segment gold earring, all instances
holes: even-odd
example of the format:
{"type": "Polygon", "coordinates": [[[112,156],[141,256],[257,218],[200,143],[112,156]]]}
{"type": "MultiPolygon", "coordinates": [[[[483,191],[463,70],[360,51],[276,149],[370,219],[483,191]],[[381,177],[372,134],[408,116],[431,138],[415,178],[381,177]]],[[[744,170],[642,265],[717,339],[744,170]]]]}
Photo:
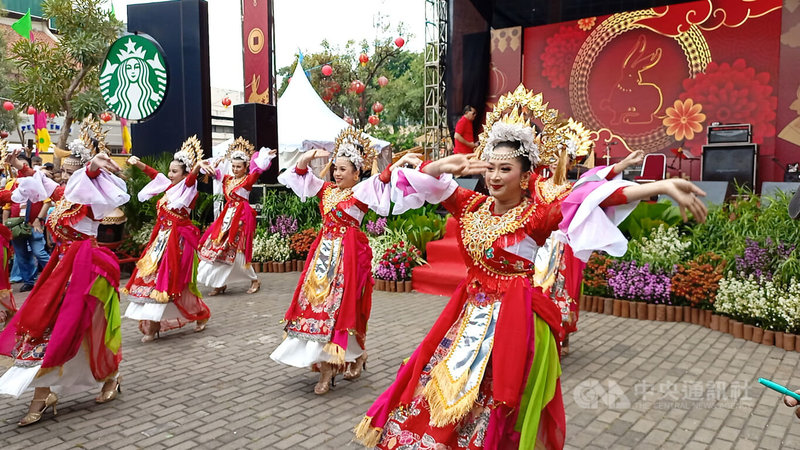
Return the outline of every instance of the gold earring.
{"type": "Polygon", "coordinates": [[[523,177],[520,182],[520,186],[522,190],[528,189],[529,183],[529,178],[527,177],[523,177]]]}

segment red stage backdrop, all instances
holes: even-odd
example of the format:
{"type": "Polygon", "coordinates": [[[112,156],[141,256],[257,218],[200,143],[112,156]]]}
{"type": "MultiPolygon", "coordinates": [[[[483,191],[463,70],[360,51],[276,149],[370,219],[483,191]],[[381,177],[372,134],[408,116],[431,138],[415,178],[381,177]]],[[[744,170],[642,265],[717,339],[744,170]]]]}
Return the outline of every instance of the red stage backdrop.
{"type": "MultiPolygon", "coordinates": [[[[698,156],[706,139],[706,127],[712,122],[753,124],[753,142],[759,143],[759,177],[761,181],[783,179],[783,170],[772,159],[790,159],[782,150],[776,153],[776,111],[778,107],[778,73],[795,78],[790,84],[792,100],[799,98],[796,68],[797,57],[786,58],[781,71],[780,52],[800,51],[800,29],[795,30],[794,46],[781,45],[781,0],[703,0],[524,29],[522,59],[509,58],[509,45],[502,52],[493,35],[490,102],[516,85],[511,81],[522,61],[522,80],[528,88],[543,92],[546,100],[566,116],[572,116],[597,132],[596,157],[601,158],[608,149],[616,161],[632,149],[667,153],[674,148],[683,146],[698,156]],[[494,80],[504,77],[505,83],[494,80]]],[[[793,107],[786,105],[786,122],[800,123],[798,100],[793,107]]],[[[797,156],[797,144],[800,140],[800,124],[792,148],[791,153],[797,156]]],[[[691,168],[692,178],[699,179],[700,163],[691,168]]],[[[690,165],[684,162],[683,171],[689,173],[690,165]]],[[[514,29],[494,30],[508,34],[514,29]]]]}
{"type": "Polygon", "coordinates": [[[243,19],[244,81],[245,85],[244,94],[245,102],[252,103],[275,104],[274,92],[272,30],[272,6],[270,0],[243,0],[243,19]]]}
{"type": "Polygon", "coordinates": [[[781,36],[779,89],[777,119],[776,159],[781,165],[796,164],[800,161],[800,70],[797,70],[800,66],[800,3],[787,1],[783,11],[783,23],[781,36]]]}

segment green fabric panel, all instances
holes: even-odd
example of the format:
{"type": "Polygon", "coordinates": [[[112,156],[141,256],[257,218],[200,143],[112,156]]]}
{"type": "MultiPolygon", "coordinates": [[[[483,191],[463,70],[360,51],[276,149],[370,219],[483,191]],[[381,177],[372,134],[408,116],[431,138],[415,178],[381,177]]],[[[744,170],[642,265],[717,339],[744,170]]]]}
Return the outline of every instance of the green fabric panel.
{"type": "Polygon", "coordinates": [[[202,295],[197,286],[197,274],[199,262],[199,258],[196,252],[193,259],[192,277],[189,283],[190,290],[193,294],[199,298],[202,298],[202,295]]]}
{"type": "Polygon", "coordinates": [[[119,302],[119,295],[117,291],[104,277],[98,276],[93,285],[90,294],[100,300],[103,306],[107,323],[105,338],[105,344],[114,354],[118,353],[121,346],[121,316],[119,302]]]}
{"type": "Polygon", "coordinates": [[[520,409],[515,429],[521,433],[519,449],[531,449],[535,448],[539,428],[539,424],[542,411],[555,395],[557,380],[561,373],[560,361],[555,339],[547,323],[534,313],[535,343],[535,352],[527,382],[520,404],[520,409]]]}

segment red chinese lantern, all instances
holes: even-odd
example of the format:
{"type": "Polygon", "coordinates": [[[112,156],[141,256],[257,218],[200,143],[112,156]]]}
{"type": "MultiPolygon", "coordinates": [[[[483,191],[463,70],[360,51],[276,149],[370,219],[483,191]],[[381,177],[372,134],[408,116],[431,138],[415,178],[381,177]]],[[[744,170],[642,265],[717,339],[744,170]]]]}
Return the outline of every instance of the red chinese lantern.
{"type": "Polygon", "coordinates": [[[399,48],[402,48],[405,42],[403,38],[401,37],[399,37],[394,40],[395,45],[399,48]]]}
{"type": "Polygon", "coordinates": [[[53,119],[57,116],[53,113],[50,113],[46,115],[51,119],[53,119]]]}
{"type": "Polygon", "coordinates": [[[33,106],[29,106],[27,109],[27,114],[32,115],[36,114],[37,111],[33,106]]]}
{"type": "Polygon", "coordinates": [[[374,126],[378,125],[380,123],[380,119],[379,117],[375,115],[371,115],[368,119],[369,123],[374,126]]]}
{"type": "Polygon", "coordinates": [[[224,97],[221,101],[222,105],[226,108],[230,106],[232,103],[231,99],[228,97],[224,97]]]}
{"type": "Polygon", "coordinates": [[[353,118],[349,116],[345,116],[344,118],[345,122],[352,126],[354,122],[353,118]]]}
{"type": "Polygon", "coordinates": [[[388,83],[389,81],[387,77],[383,76],[382,76],[378,78],[378,83],[381,87],[385,87],[388,83]]]}
{"type": "Polygon", "coordinates": [[[111,120],[112,119],[112,115],[111,114],[107,112],[103,112],[100,116],[100,117],[103,122],[107,122],[111,120]]]}
{"type": "Polygon", "coordinates": [[[359,94],[363,93],[366,87],[362,82],[358,81],[356,89],[356,93],[359,94]]]}
{"type": "Polygon", "coordinates": [[[374,112],[379,114],[380,113],[384,110],[384,105],[383,105],[379,102],[375,102],[372,106],[372,108],[374,112]]]}
{"type": "Polygon", "coordinates": [[[3,108],[7,111],[10,111],[14,109],[14,105],[13,103],[9,101],[5,101],[3,104],[3,108]]]}
{"type": "Polygon", "coordinates": [[[8,137],[9,135],[9,133],[5,131],[0,131],[0,138],[4,139],[8,137]]]}
{"type": "Polygon", "coordinates": [[[322,67],[321,71],[324,76],[329,76],[331,75],[333,70],[331,66],[327,64],[322,67]]]}
{"type": "Polygon", "coordinates": [[[369,58],[367,54],[363,53],[359,56],[359,60],[362,65],[366,65],[366,64],[369,60],[369,58]]]}
{"type": "Polygon", "coordinates": [[[361,94],[365,89],[365,85],[361,82],[359,80],[356,80],[352,81],[349,88],[349,92],[357,94],[361,94]]]}

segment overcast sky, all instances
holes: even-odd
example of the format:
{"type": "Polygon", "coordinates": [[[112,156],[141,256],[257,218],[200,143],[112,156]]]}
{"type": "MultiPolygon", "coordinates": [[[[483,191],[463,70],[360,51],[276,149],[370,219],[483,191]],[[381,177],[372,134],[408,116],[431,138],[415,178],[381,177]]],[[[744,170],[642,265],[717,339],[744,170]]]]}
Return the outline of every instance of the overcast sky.
{"type": "MultiPolygon", "coordinates": [[[[343,47],[350,38],[357,42],[363,39],[373,40],[376,36],[373,24],[380,13],[394,28],[402,21],[413,37],[404,36],[407,50],[420,51],[424,48],[424,0],[274,0],[275,32],[276,38],[275,47],[277,68],[289,65],[293,62],[299,48],[305,53],[311,53],[320,49],[320,42],[326,38],[331,44],[343,47]]],[[[235,90],[243,90],[242,57],[242,37],[239,0],[209,0],[209,18],[211,81],[212,87],[235,90]]],[[[128,4],[153,2],[150,0],[112,0],[119,20],[126,21],[128,4]]]]}

